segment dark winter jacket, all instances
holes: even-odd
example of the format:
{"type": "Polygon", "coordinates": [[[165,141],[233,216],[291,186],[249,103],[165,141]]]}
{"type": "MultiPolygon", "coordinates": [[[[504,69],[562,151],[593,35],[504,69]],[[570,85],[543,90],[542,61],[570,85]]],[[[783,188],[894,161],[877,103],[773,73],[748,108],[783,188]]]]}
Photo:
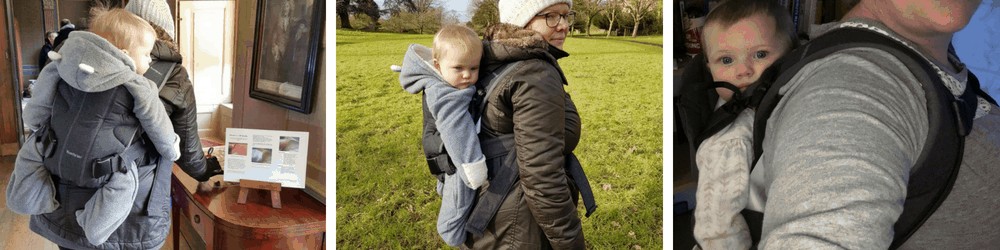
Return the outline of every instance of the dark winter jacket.
{"type": "Polygon", "coordinates": [[[53,47],[58,47],[68,38],[70,33],[76,30],[76,26],[73,24],[67,24],[63,26],[62,26],[58,32],[58,36],[54,39],[53,47]]]}
{"type": "Polygon", "coordinates": [[[46,40],[46,41],[42,48],[37,60],[38,64],[39,72],[49,61],[48,52],[53,51],[54,47],[54,45],[46,40]]]}
{"type": "Polygon", "coordinates": [[[168,80],[160,91],[159,95],[168,113],[176,134],[180,136],[181,158],[174,162],[180,166],[183,171],[199,181],[207,181],[214,173],[206,173],[206,162],[198,133],[197,116],[197,107],[193,87],[187,71],[181,64],[182,58],[175,43],[167,38],[160,37],[157,41],[151,53],[154,61],[165,61],[176,62],[177,65],[169,75],[168,80]]]}
{"type": "Polygon", "coordinates": [[[505,24],[492,27],[486,31],[484,40],[488,41],[484,51],[482,68],[487,72],[501,65],[524,60],[497,82],[495,89],[487,99],[488,104],[482,119],[482,132],[494,136],[514,133],[519,179],[482,236],[469,241],[465,247],[480,249],[508,248],[513,249],[584,249],[584,237],[575,202],[576,193],[564,168],[566,154],[572,152],[580,138],[580,118],[572,101],[563,88],[567,82],[556,60],[569,55],[565,52],[551,46],[536,32],[505,24]]]}

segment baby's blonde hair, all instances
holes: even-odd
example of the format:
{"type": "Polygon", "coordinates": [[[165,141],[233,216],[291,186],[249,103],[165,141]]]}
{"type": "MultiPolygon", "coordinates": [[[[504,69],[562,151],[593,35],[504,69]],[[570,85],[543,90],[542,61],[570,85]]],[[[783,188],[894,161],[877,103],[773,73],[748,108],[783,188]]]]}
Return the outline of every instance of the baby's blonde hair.
{"type": "Polygon", "coordinates": [[[433,49],[432,53],[434,59],[440,59],[440,57],[450,49],[458,49],[457,52],[468,53],[482,53],[483,46],[481,41],[475,31],[465,26],[461,25],[450,24],[442,27],[435,35],[433,41],[433,49]]]}
{"type": "Polygon", "coordinates": [[[146,34],[150,34],[155,38],[156,34],[154,30],[147,21],[121,8],[109,9],[101,6],[91,9],[90,31],[107,40],[113,45],[120,49],[131,50],[138,48],[141,45],[146,34]]]}

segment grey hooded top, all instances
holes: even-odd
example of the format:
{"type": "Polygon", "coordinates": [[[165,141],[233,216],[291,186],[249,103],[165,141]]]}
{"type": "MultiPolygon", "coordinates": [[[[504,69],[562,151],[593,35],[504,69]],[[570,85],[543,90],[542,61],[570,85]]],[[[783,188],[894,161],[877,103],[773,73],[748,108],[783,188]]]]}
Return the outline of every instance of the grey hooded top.
{"type": "Polygon", "coordinates": [[[476,90],[474,85],[464,89],[457,89],[447,83],[433,67],[431,50],[423,45],[411,44],[404,57],[403,65],[399,79],[402,86],[408,93],[416,94],[423,90],[428,108],[436,121],[436,125],[441,134],[441,138],[451,159],[459,168],[461,179],[468,185],[472,186],[465,173],[466,167],[475,164],[485,170],[485,158],[482,153],[477,134],[478,130],[472,117],[468,111],[469,105],[476,90]]]}
{"type": "Polygon", "coordinates": [[[105,39],[91,32],[72,32],[54,60],[42,70],[33,90],[33,97],[26,105],[23,116],[24,122],[30,129],[37,130],[44,122],[48,122],[51,112],[57,85],[61,79],[74,88],[84,92],[96,93],[108,90],[115,87],[124,85],[128,91],[134,98],[134,112],[143,128],[161,156],[173,161],[179,158],[179,138],[173,131],[173,127],[162,103],[158,97],[158,89],[155,83],[136,73],[134,64],[128,56],[105,39]],[[83,70],[88,67],[92,70],[83,70]]]}

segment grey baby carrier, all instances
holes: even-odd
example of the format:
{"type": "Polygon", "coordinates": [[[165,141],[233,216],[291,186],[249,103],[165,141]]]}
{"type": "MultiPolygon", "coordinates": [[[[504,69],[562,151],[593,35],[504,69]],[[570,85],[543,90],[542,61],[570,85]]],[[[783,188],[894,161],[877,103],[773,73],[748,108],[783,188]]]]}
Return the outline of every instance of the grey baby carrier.
{"type": "MultiPolygon", "coordinates": [[[[48,145],[44,154],[44,166],[61,182],[87,188],[97,188],[103,185],[114,171],[126,172],[128,162],[135,162],[139,167],[155,163],[159,155],[149,138],[145,134],[132,108],[134,102],[133,97],[123,85],[101,92],[90,93],[79,91],[60,79],[52,105],[52,113],[49,123],[41,128],[40,138],[48,145]]],[[[162,87],[167,77],[165,73],[170,72],[176,63],[160,61],[153,64],[145,75],[162,87]]]]}

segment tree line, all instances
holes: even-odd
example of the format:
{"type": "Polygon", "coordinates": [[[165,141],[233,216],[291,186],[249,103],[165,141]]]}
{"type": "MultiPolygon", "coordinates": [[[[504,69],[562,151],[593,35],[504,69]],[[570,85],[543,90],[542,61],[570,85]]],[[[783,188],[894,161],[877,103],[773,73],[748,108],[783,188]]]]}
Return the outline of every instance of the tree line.
{"type": "MultiPolygon", "coordinates": [[[[381,7],[373,0],[336,0],[337,24],[339,28],[404,33],[431,34],[438,30],[442,24],[460,23],[459,12],[445,10],[440,0],[385,0],[381,7]]],[[[572,34],[585,34],[589,36],[597,31],[606,36],[643,35],[661,35],[663,28],[662,23],[663,17],[662,0],[573,0],[573,8],[576,18],[570,28],[572,34]]],[[[464,24],[481,32],[487,27],[499,22],[498,0],[471,0],[467,13],[471,16],[464,24]]]]}

